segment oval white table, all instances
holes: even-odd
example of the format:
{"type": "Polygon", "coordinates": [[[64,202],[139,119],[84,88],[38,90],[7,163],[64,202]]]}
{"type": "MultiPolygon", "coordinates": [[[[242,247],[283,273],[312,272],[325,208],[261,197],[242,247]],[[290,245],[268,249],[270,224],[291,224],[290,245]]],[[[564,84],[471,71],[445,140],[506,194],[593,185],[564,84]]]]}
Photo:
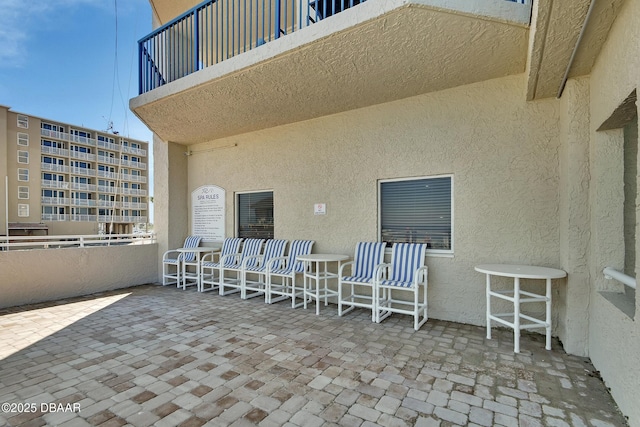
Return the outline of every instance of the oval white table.
{"type": "Polygon", "coordinates": [[[320,305],[320,298],[324,298],[325,305],[327,305],[329,296],[338,296],[337,290],[333,290],[328,287],[328,279],[338,279],[338,274],[328,271],[327,264],[331,262],[338,262],[338,272],[341,262],[349,259],[349,256],[337,254],[309,254],[307,255],[299,255],[296,259],[304,262],[305,266],[304,271],[304,307],[306,310],[308,300],[315,299],[316,303],[316,315],[319,315],[320,305]],[[312,264],[315,264],[315,268],[312,268],[312,264]],[[311,285],[315,282],[315,286],[311,285]]]}
{"type": "Polygon", "coordinates": [[[514,330],[514,352],[519,354],[520,348],[519,342],[520,336],[520,331],[524,329],[545,328],[546,332],[546,349],[551,350],[551,283],[552,279],[564,278],[567,274],[564,270],[536,266],[501,264],[485,264],[476,266],[475,270],[486,275],[486,309],[487,339],[491,339],[491,320],[495,321],[509,327],[514,330]],[[544,320],[535,318],[521,313],[520,308],[521,303],[545,302],[546,306],[546,315],[544,320]],[[545,295],[520,290],[520,279],[538,279],[546,281],[546,290],[545,295]],[[491,312],[491,297],[495,297],[512,302],[514,308],[512,313],[505,313],[495,314],[491,312]],[[514,285],[513,290],[491,290],[491,275],[514,278],[514,285]],[[512,323],[506,319],[513,317],[512,323]]]}

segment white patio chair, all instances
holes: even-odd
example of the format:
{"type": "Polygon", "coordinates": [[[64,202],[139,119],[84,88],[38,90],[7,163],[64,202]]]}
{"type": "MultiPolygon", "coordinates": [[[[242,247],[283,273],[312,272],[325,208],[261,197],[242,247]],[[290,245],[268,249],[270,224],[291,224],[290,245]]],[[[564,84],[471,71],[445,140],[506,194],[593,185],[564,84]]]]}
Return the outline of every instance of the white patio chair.
{"type": "Polygon", "coordinates": [[[267,270],[266,274],[267,284],[265,291],[265,302],[269,304],[291,298],[293,308],[300,307],[303,303],[296,304],[296,296],[303,296],[304,288],[296,286],[296,277],[302,274],[304,270],[304,262],[296,260],[298,256],[310,254],[315,241],[311,240],[294,240],[290,246],[288,256],[284,257],[272,258],[267,264],[267,270]],[[280,278],[280,282],[274,282],[274,278],[280,278]]]}
{"type": "MultiPolygon", "coordinates": [[[[260,254],[265,239],[257,239],[253,238],[244,240],[242,246],[240,253],[226,255],[220,259],[220,264],[218,268],[219,272],[218,276],[219,280],[219,294],[224,295],[241,291],[241,271],[243,260],[249,257],[260,254]],[[232,273],[235,275],[230,277],[226,273],[232,273]],[[231,291],[226,290],[231,287],[231,291]]],[[[256,259],[252,258],[248,263],[251,267],[256,263],[256,259]]]]}
{"type": "Polygon", "coordinates": [[[338,314],[341,316],[357,307],[366,308],[371,310],[372,323],[375,321],[375,315],[373,291],[376,267],[384,262],[384,255],[386,246],[386,242],[359,242],[356,246],[355,253],[353,261],[342,264],[338,274],[339,278],[338,289],[338,314]],[[345,290],[343,285],[346,285],[347,289],[345,290]],[[349,271],[350,275],[345,274],[349,271]]]}
{"type": "MultiPolygon", "coordinates": [[[[163,286],[174,284],[179,288],[181,284],[181,278],[182,264],[183,260],[189,260],[196,259],[198,255],[196,253],[188,252],[184,253],[180,252],[176,249],[166,251],[163,255],[163,286]]],[[[199,246],[203,237],[192,235],[187,237],[184,242],[183,248],[194,248],[199,246]]]]}
{"type": "Polygon", "coordinates": [[[374,300],[375,321],[379,323],[393,313],[400,313],[414,316],[414,329],[417,330],[428,320],[427,305],[428,270],[425,263],[427,244],[399,243],[393,245],[391,262],[387,264],[380,264],[376,269],[374,285],[374,300]],[[404,294],[406,299],[399,299],[393,295],[404,294]],[[422,300],[420,298],[422,289],[422,300]]]}
{"type": "Polygon", "coordinates": [[[238,253],[242,238],[226,238],[224,241],[220,252],[211,254],[206,254],[201,261],[200,272],[201,276],[200,281],[200,292],[205,292],[214,290],[218,290],[219,284],[219,275],[220,260],[224,258],[229,263],[233,262],[232,258],[227,257],[227,255],[238,253]]]}
{"type": "Polygon", "coordinates": [[[244,299],[255,297],[265,293],[266,281],[266,268],[268,263],[271,259],[283,256],[288,242],[287,240],[280,240],[270,239],[266,241],[263,254],[244,258],[241,270],[241,298],[244,299]],[[248,280],[247,275],[257,275],[257,280],[248,280]],[[250,265],[252,263],[255,265],[250,265]]]}

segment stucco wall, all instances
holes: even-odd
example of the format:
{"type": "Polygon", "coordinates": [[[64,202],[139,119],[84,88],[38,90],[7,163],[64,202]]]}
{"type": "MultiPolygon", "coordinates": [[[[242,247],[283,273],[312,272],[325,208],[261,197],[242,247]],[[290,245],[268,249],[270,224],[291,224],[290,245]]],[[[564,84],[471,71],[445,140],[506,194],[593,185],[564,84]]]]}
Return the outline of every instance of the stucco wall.
{"type": "MultiPolygon", "coordinates": [[[[621,285],[605,280],[601,271],[606,265],[621,269],[624,264],[624,251],[622,229],[622,202],[623,189],[619,185],[622,181],[622,130],[599,132],[595,131],[630,93],[640,85],[640,57],[635,53],[640,52],[640,28],[637,24],[640,19],[640,1],[627,1],[622,8],[593,69],[590,88],[592,201],[590,205],[592,214],[591,273],[592,277],[589,338],[589,354],[623,413],[629,417],[630,426],[640,426],[640,408],[638,404],[638,385],[640,381],[640,365],[637,358],[640,353],[640,325],[637,314],[640,310],[638,299],[636,298],[636,320],[632,320],[597,292],[605,289],[622,289],[621,285]]],[[[636,255],[638,250],[639,240],[636,238],[636,255]]]]}
{"type": "Polygon", "coordinates": [[[588,340],[589,312],[584,308],[589,306],[590,295],[589,246],[591,242],[589,200],[589,140],[589,78],[568,81],[560,102],[560,138],[561,142],[560,157],[560,230],[561,266],[567,273],[566,286],[557,287],[557,300],[560,320],[557,331],[567,352],[583,356],[588,356],[588,340]]]}
{"type": "Polygon", "coordinates": [[[317,240],[313,251],[352,254],[357,241],[377,240],[377,181],[381,179],[449,174],[454,175],[454,257],[428,257],[430,288],[430,317],[480,325],[485,323],[484,277],[472,268],[479,263],[527,263],[559,267],[558,181],[559,120],[558,103],[554,100],[527,103],[524,99],[524,75],[519,75],[430,94],[193,146],[188,162],[188,191],[206,184],[217,185],[227,190],[227,236],[234,236],[234,193],[239,191],[274,190],[275,238],[317,240]],[[314,216],[313,203],[326,203],[327,215],[314,216]]]}
{"type": "Polygon", "coordinates": [[[157,282],[157,260],[158,246],[156,244],[103,247],[0,251],[0,308],[59,299],[143,284],[157,282]]]}

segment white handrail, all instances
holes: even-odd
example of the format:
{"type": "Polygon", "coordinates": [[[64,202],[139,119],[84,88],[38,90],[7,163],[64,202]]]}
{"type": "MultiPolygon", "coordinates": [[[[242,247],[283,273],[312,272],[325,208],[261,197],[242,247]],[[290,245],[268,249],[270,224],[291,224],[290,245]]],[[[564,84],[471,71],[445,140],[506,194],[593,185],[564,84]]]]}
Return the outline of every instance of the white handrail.
{"type": "Polygon", "coordinates": [[[616,270],[611,267],[606,267],[603,269],[603,273],[606,279],[614,279],[618,281],[631,288],[636,289],[637,286],[635,278],[624,273],[620,272],[616,270]]]}

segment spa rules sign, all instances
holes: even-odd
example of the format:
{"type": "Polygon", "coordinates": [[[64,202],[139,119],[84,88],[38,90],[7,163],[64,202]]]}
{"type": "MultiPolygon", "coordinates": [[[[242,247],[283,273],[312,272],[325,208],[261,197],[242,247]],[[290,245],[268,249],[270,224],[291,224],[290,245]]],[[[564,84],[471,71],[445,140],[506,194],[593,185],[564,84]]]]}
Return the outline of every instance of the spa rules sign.
{"type": "Polygon", "coordinates": [[[225,189],[212,185],[206,185],[198,188],[192,192],[191,199],[191,234],[194,235],[202,236],[204,241],[223,241],[225,237],[225,189]]]}

